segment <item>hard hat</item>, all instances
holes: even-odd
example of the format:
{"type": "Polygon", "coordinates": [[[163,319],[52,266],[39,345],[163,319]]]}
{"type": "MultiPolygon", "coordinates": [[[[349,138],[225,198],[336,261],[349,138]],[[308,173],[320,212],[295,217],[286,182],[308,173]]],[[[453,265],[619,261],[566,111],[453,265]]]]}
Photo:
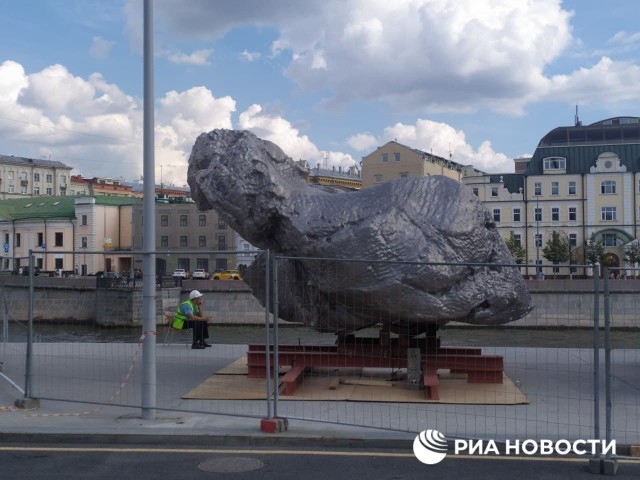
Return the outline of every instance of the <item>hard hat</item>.
{"type": "Polygon", "coordinates": [[[196,298],[202,297],[203,295],[200,291],[196,290],[194,290],[190,292],[189,298],[192,300],[196,298]]]}

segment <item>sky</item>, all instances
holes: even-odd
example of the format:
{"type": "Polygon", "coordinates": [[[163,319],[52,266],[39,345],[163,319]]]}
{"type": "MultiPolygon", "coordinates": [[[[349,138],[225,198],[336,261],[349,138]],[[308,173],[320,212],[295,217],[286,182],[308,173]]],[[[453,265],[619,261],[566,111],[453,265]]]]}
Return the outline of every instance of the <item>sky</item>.
{"type": "MultiPolygon", "coordinates": [[[[155,182],[185,186],[189,154],[198,135],[216,128],[248,130],[279,145],[293,160],[306,159],[312,167],[349,167],[390,140],[493,173],[514,172],[513,159],[532,154],[541,138],[554,127],[573,125],[577,106],[584,125],[615,116],[640,116],[640,27],[637,0],[241,0],[154,0],[155,182]]],[[[0,12],[0,154],[62,161],[84,176],[140,180],[143,170],[143,0],[3,0],[0,12]]]]}

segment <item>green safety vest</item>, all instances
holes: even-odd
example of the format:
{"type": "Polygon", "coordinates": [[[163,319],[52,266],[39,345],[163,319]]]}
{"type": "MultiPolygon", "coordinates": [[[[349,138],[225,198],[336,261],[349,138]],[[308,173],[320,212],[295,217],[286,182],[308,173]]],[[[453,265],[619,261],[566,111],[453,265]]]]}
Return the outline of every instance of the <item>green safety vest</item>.
{"type": "Polygon", "coordinates": [[[182,305],[187,304],[191,306],[193,312],[196,313],[198,312],[198,308],[190,299],[185,301],[177,307],[176,311],[173,318],[172,327],[179,330],[183,328],[184,322],[188,319],[187,315],[183,314],[180,309],[181,309],[182,305]]]}

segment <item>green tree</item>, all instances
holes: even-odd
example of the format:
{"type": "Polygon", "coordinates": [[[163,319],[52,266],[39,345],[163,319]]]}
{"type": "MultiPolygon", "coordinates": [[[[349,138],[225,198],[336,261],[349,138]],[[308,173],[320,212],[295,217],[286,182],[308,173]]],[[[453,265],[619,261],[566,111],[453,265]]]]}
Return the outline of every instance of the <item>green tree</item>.
{"type": "Polygon", "coordinates": [[[516,240],[513,231],[511,231],[509,237],[505,242],[506,245],[511,255],[516,263],[520,264],[524,262],[526,256],[526,252],[520,241],[516,240]]]}
{"type": "Polygon", "coordinates": [[[602,245],[601,241],[595,241],[595,234],[592,234],[589,239],[585,243],[585,259],[586,263],[594,265],[597,263],[601,263],[605,252],[604,246],[602,245]]]}
{"type": "MultiPolygon", "coordinates": [[[[570,249],[568,240],[557,232],[553,231],[551,237],[542,249],[542,257],[554,264],[559,264],[567,262],[570,257],[570,249]]],[[[555,277],[555,271],[554,273],[554,279],[555,277]]]]}
{"type": "Polygon", "coordinates": [[[625,260],[632,269],[634,279],[636,275],[635,267],[636,263],[640,263],[640,242],[636,239],[629,244],[625,246],[624,251],[624,256],[625,260]]]}

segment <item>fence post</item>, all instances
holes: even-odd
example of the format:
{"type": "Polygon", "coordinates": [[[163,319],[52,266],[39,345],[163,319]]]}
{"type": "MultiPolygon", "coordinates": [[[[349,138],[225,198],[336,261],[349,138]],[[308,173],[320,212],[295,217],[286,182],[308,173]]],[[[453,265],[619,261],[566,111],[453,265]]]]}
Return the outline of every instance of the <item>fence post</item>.
{"type": "MultiPolygon", "coordinates": [[[[608,267],[604,268],[604,307],[605,337],[605,398],[606,396],[605,436],[606,444],[609,445],[612,440],[612,426],[611,422],[612,418],[612,383],[611,360],[610,326],[611,322],[610,313],[610,296],[608,267]]],[[[618,466],[617,459],[612,458],[611,450],[608,448],[604,465],[604,473],[613,474],[617,471],[618,466]]]]}
{"type": "Polygon", "coordinates": [[[272,263],[273,267],[273,296],[274,300],[273,307],[273,314],[274,346],[274,394],[273,398],[274,404],[274,417],[278,418],[279,383],[279,328],[278,324],[279,310],[279,304],[278,299],[279,295],[278,284],[278,262],[277,258],[274,258],[272,263]]]}
{"type": "Polygon", "coordinates": [[[270,362],[271,352],[270,327],[269,323],[271,306],[270,283],[270,266],[271,262],[269,249],[267,249],[265,253],[265,353],[266,357],[265,361],[266,365],[265,371],[266,379],[266,397],[267,403],[268,419],[273,419],[273,414],[271,396],[271,383],[270,378],[271,366],[270,362]]]}
{"type": "Polygon", "coordinates": [[[29,249],[29,282],[28,305],[28,322],[26,354],[25,379],[24,398],[15,400],[15,405],[19,408],[31,409],[39,407],[39,400],[31,398],[31,387],[33,363],[33,356],[32,352],[33,346],[33,307],[34,285],[34,276],[35,258],[33,255],[33,250],[29,249]]]}
{"type": "Polygon", "coordinates": [[[600,271],[599,266],[597,263],[594,267],[594,317],[593,346],[594,350],[593,371],[594,377],[593,381],[594,401],[594,438],[599,440],[600,436],[599,391],[599,307],[600,303],[599,294],[599,279],[600,271]]]}

